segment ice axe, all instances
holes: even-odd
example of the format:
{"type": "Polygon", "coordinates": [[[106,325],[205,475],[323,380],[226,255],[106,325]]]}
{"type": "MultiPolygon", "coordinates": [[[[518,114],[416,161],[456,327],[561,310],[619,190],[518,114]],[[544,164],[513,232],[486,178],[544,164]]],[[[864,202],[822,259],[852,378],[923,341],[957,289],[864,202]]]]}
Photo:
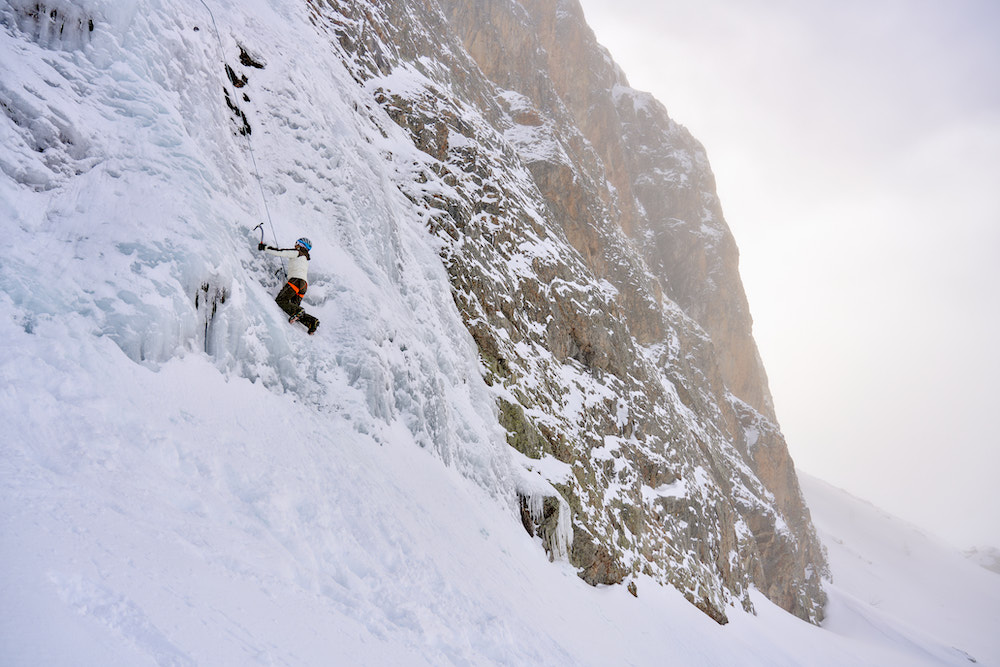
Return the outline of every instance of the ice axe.
{"type": "MultiPolygon", "coordinates": [[[[260,230],[260,245],[264,245],[264,237],[263,222],[261,222],[252,229],[254,230],[260,230]]],[[[275,270],[274,275],[279,277],[279,280],[282,279],[282,275],[285,271],[283,265],[279,265],[279,267],[275,270]]]]}

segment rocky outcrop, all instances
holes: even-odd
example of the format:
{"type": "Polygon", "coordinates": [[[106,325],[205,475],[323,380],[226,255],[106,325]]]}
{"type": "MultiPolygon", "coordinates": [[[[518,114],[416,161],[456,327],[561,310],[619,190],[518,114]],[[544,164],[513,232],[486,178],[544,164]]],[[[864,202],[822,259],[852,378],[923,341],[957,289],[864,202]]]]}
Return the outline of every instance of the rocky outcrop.
{"type": "Polygon", "coordinates": [[[1000,574],[1000,550],[995,547],[976,547],[963,551],[963,554],[972,561],[984,568],[993,572],[1000,574]]]}
{"type": "Polygon", "coordinates": [[[721,623],[732,604],[749,608],[752,585],[796,615],[814,622],[822,618],[824,561],[775,418],[739,275],[737,247],[723,217],[704,150],[654,99],[633,89],[585,24],[576,0],[385,2],[308,2],[316,28],[329,34],[348,68],[388,120],[382,131],[400,137],[415,150],[387,152],[401,188],[440,244],[456,304],[480,350],[487,380],[495,390],[500,421],[524,471],[518,490],[521,520],[553,558],[566,558],[592,584],[630,583],[640,574],[680,589],[691,602],[721,623]]]}

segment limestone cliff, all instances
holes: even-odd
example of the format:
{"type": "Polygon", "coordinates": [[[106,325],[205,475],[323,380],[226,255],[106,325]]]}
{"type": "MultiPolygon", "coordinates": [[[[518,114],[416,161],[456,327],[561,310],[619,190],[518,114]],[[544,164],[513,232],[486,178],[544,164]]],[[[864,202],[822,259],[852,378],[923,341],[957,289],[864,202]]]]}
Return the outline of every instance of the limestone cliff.
{"type": "Polygon", "coordinates": [[[403,162],[388,154],[398,185],[441,243],[441,256],[450,273],[455,302],[480,350],[487,380],[495,389],[499,417],[524,470],[519,486],[522,518],[553,558],[567,558],[590,584],[630,582],[640,572],[677,589],[720,623],[733,603],[751,609],[749,590],[753,585],[790,612],[814,622],[822,618],[821,573],[827,568],[776,420],[739,275],[737,246],[725,222],[704,149],[652,97],[634,90],[586,25],[576,0],[445,0],[365,2],[358,0],[307,0],[313,22],[374,102],[359,113],[388,115],[420,150],[422,158],[403,162]]]}

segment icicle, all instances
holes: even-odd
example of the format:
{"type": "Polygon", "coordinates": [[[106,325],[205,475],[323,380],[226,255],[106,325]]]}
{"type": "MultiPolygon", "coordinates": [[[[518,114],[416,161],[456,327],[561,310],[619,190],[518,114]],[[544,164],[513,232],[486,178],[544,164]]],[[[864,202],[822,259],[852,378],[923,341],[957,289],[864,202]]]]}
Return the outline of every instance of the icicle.
{"type": "Polygon", "coordinates": [[[559,497],[559,513],[554,536],[554,544],[555,558],[562,560],[568,560],[573,541],[572,513],[568,503],[561,497],[559,497]]]}

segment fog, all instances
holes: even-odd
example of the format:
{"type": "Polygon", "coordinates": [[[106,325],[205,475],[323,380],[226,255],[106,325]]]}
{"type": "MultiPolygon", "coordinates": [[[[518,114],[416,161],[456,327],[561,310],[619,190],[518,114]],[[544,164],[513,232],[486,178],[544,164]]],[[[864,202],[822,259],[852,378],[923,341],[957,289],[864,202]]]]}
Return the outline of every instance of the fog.
{"type": "Polygon", "coordinates": [[[1000,445],[997,423],[1000,319],[1000,5],[989,0],[846,2],[719,0],[689,3],[654,0],[581,0],[589,23],[636,88],[652,92],[707,147],[726,217],[741,250],[741,270],[778,414],[796,465],[959,546],[1000,545],[1000,445]]]}

